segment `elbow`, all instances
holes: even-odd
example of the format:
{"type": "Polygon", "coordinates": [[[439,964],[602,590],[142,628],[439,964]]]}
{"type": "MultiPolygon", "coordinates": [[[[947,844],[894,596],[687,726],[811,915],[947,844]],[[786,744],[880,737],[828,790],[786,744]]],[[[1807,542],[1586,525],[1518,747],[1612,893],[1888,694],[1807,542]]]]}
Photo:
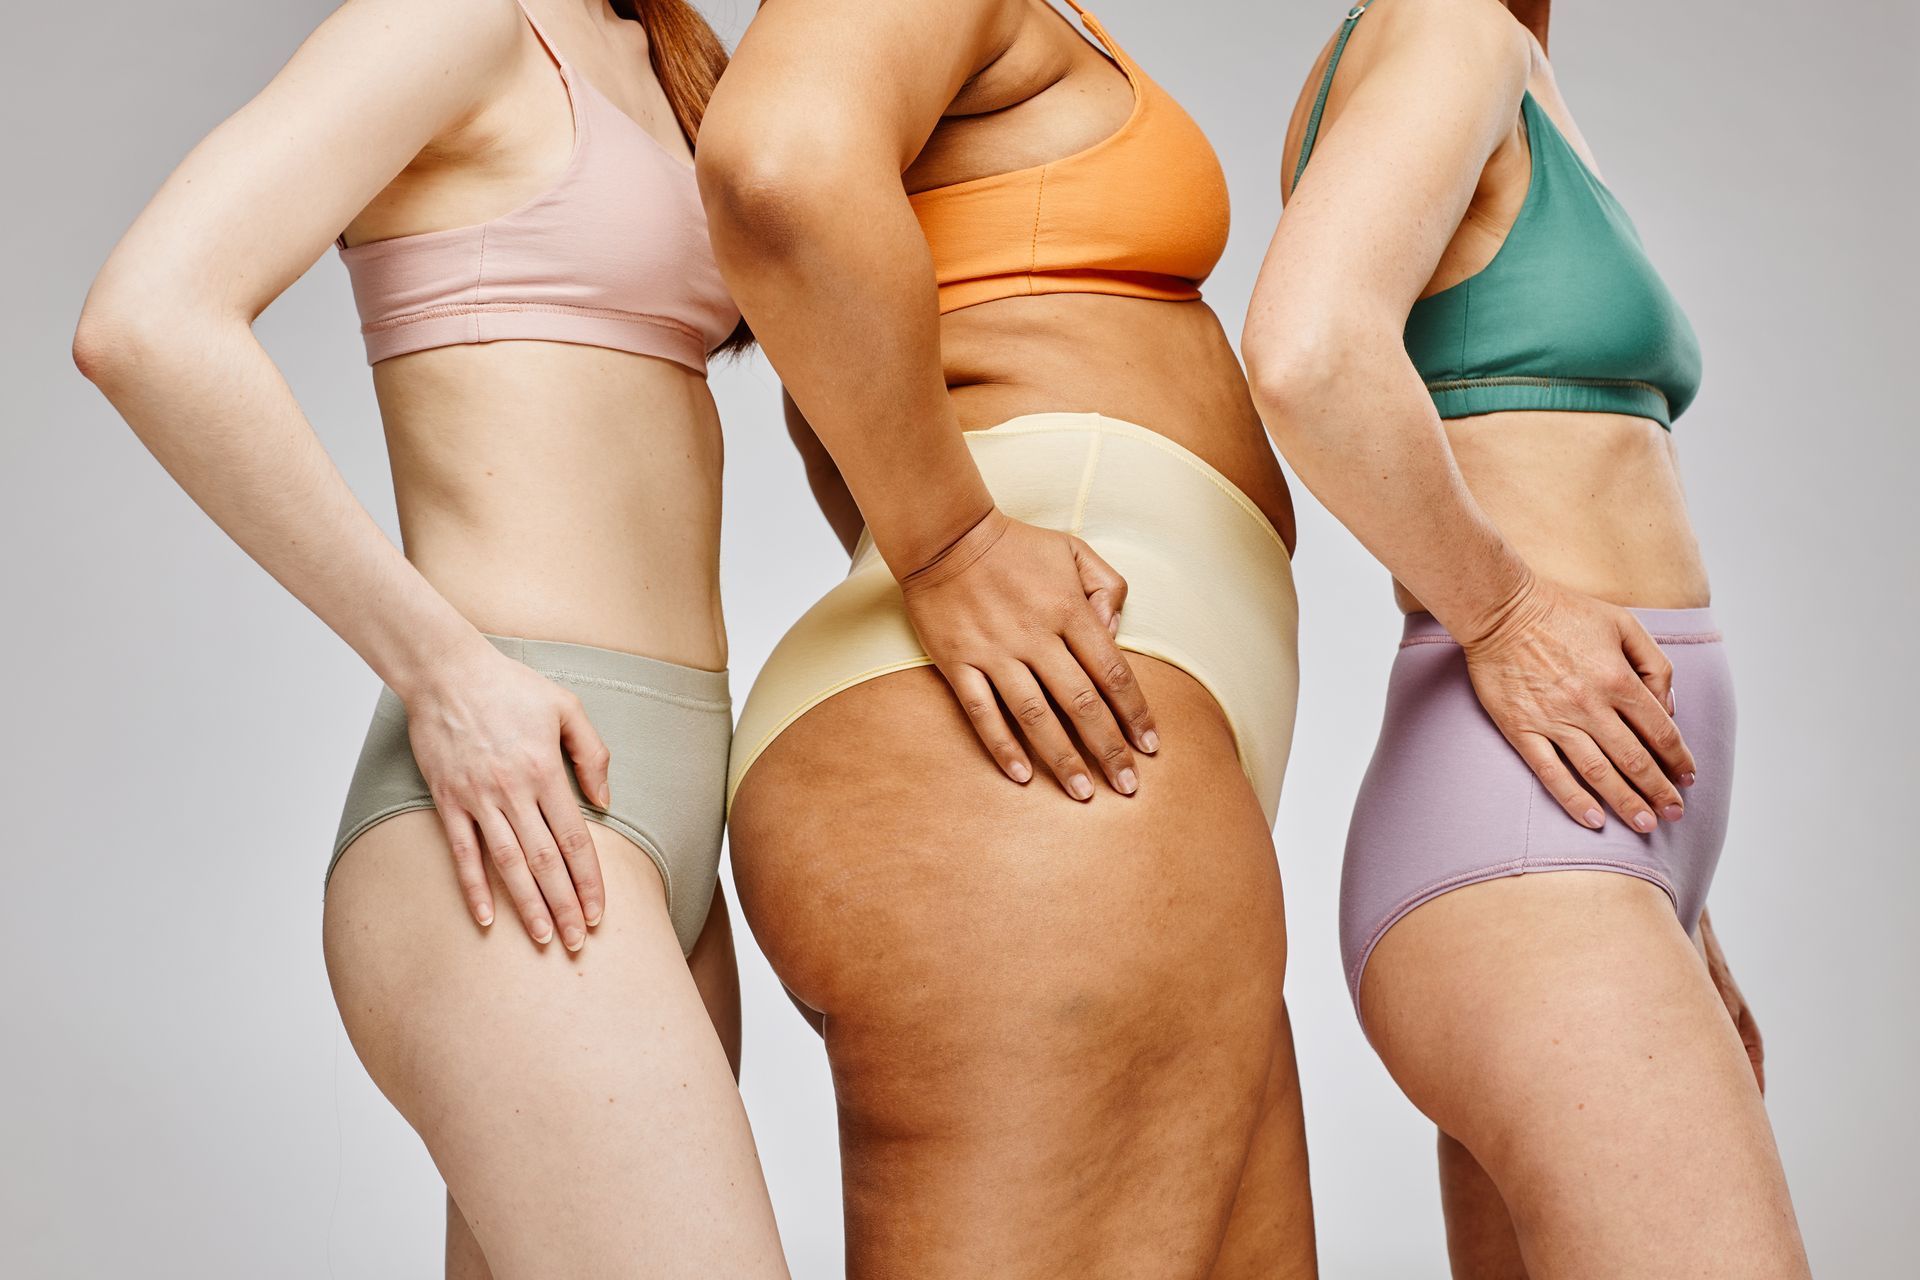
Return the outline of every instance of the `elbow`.
{"type": "Polygon", "coordinates": [[[800,137],[786,130],[711,129],[703,130],[695,171],[715,246],[724,266],[729,259],[763,264],[800,256],[808,244],[830,233],[835,212],[845,207],[851,186],[865,178],[863,167],[845,146],[822,139],[817,132],[800,137]]]}
{"type": "Polygon", "coordinates": [[[83,376],[107,393],[125,382],[132,370],[142,363],[142,351],[150,345],[153,336],[144,320],[140,309],[96,288],[85,304],[75,329],[71,351],[74,364],[83,376]]]}
{"type": "Polygon", "coordinates": [[[83,306],[72,341],[71,354],[78,371],[112,400],[125,388],[152,376],[159,366],[203,345],[217,326],[226,323],[226,314],[175,275],[110,265],[93,286],[83,306]]]}
{"type": "Polygon", "coordinates": [[[1350,393],[1365,357],[1366,346],[1359,336],[1340,323],[1315,324],[1289,321],[1274,327],[1250,322],[1242,342],[1250,388],[1257,408],[1277,446],[1285,453],[1337,417],[1341,400],[1350,393]]]}

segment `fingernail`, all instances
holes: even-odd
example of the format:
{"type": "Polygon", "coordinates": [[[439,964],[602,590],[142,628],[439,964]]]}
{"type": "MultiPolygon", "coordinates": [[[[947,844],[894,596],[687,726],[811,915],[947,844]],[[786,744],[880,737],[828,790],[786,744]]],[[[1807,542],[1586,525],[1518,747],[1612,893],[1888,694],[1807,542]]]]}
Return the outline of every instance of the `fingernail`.
{"type": "Polygon", "coordinates": [[[1635,814],[1632,820],[1632,824],[1635,828],[1644,833],[1650,833],[1657,827],[1657,821],[1651,812],[1643,810],[1635,814]]]}
{"type": "Polygon", "coordinates": [[[1676,710],[1676,705],[1675,696],[1673,691],[1670,687],[1666,694],[1665,701],[1665,706],[1670,716],[1674,714],[1676,710]]]}
{"type": "Polygon", "coordinates": [[[544,945],[550,941],[552,936],[551,927],[544,920],[535,924],[533,935],[538,944],[544,945]]]}
{"type": "Polygon", "coordinates": [[[1091,799],[1093,795],[1093,787],[1087,776],[1083,774],[1075,774],[1069,780],[1068,789],[1074,797],[1083,801],[1091,799]]]}
{"type": "Polygon", "coordinates": [[[603,908],[594,908],[591,913],[587,917],[587,923],[589,927],[597,927],[602,918],[603,912],[603,908]]]}
{"type": "Polygon", "coordinates": [[[1133,769],[1129,768],[1120,771],[1118,778],[1118,788],[1124,794],[1132,795],[1138,788],[1137,776],[1133,769]]]}
{"type": "Polygon", "coordinates": [[[1671,823],[1680,821],[1684,815],[1684,809],[1679,804],[1669,804],[1662,809],[1662,818],[1671,823]]]}
{"type": "Polygon", "coordinates": [[[1143,732],[1141,739],[1141,748],[1150,754],[1158,750],[1159,743],[1157,732],[1150,728],[1143,732]]]}
{"type": "Polygon", "coordinates": [[[1603,825],[1604,817],[1601,811],[1596,808],[1591,808],[1585,812],[1583,820],[1588,827],[1598,829],[1603,825]]]}
{"type": "Polygon", "coordinates": [[[1685,772],[1680,775],[1678,781],[1680,786],[1685,787],[1692,787],[1695,783],[1695,774],[1690,772],[1685,772]]]}
{"type": "Polygon", "coordinates": [[[1009,770],[1010,774],[1015,781],[1023,784],[1029,781],[1031,777],[1031,768],[1023,762],[1016,761],[1012,763],[1009,770]]]}
{"type": "Polygon", "coordinates": [[[564,936],[564,944],[569,952],[577,952],[583,946],[585,938],[584,931],[577,929],[569,929],[564,936]]]}
{"type": "Polygon", "coordinates": [[[491,910],[483,907],[478,913],[478,918],[479,924],[484,927],[490,926],[493,921],[493,914],[491,910]]]}

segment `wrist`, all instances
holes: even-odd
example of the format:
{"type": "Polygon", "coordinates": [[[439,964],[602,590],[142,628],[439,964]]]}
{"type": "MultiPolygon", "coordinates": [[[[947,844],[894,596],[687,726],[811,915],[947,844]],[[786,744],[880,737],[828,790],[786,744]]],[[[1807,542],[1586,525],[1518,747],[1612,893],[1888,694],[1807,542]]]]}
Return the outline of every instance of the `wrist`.
{"type": "Polygon", "coordinates": [[[920,540],[917,549],[881,549],[902,588],[924,587],[948,580],[984,556],[999,540],[1011,522],[988,498],[983,509],[975,508],[944,526],[941,535],[920,540]]]}
{"type": "Polygon", "coordinates": [[[408,638],[393,660],[378,672],[383,680],[405,704],[465,682],[473,671],[499,653],[478,630],[456,614],[456,622],[408,638]]]}
{"type": "Polygon", "coordinates": [[[1512,556],[1512,563],[1490,581],[1487,585],[1456,619],[1440,619],[1457,641],[1470,650],[1481,647],[1510,630],[1520,620],[1528,616],[1541,591],[1541,581],[1524,562],[1512,556]]]}

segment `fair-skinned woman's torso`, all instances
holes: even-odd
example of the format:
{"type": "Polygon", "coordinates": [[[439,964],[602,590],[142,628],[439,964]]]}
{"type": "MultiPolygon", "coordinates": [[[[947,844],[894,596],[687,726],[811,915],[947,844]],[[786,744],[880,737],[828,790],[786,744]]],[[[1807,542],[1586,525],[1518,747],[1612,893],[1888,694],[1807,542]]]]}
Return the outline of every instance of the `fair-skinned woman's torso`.
{"type": "MultiPolygon", "coordinates": [[[[1476,502],[1537,574],[1577,591],[1623,606],[1674,608],[1705,606],[1709,601],[1708,579],[1682,491],[1674,435],[1651,420],[1614,414],[1527,410],[1455,418],[1444,423],[1454,457],[1476,502]]],[[[1532,173],[1530,142],[1516,112],[1515,124],[1486,164],[1468,209],[1421,297],[1432,296],[1483,270],[1501,248],[1525,201],[1532,173]]],[[[1558,89],[1544,52],[1535,43],[1527,88],[1592,169],[1599,170],[1558,89]]],[[[1288,156],[1297,155],[1309,110],[1332,43],[1310,74],[1288,134],[1288,156]]],[[[1363,75],[1368,51],[1357,41],[1341,64],[1342,77],[1363,75]]],[[[1396,581],[1396,602],[1409,613],[1423,606],[1396,581]]]]}
{"type": "MultiPolygon", "coordinates": [[[[943,316],[940,344],[946,377],[963,428],[980,429],[1035,411],[1093,411],[1142,425],[1181,444],[1215,466],[1263,510],[1291,547],[1294,519],[1284,477],[1265,439],[1242,369],[1215,314],[1203,301],[1169,302],[1090,294],[1049,294],[988,301],[943,316]]],[[[1045,0],[1027,0],[1024,17],[1006,51],[968,81],[903,177],[910,194],[1056,161],[1091,147],[1122,129],[1132,112],[1135,94],[1125,74],[1045,0]]]]}
{"type": "MultiPolygon", "coordinates": [[[[442,347],[388,359],[374,366],[405,551],[431,583],[477,628],[492,633],[582,643],[717,671],[728,661],[718,587],[722,446],[717,410],[704,378],[670,361],[598,347],[543,341],[499,341],[442,347]]],[[[484,110],[426,150],[348,226],[349,245],[484,223],[549,190],[567,167],[573,150],[573,113],[558,68],[529,26],[513,68],[484,110]]],[[[579,74],[686,165],[692,156],[650,66],[644,28],[606,12],[596,20],[572,5],[529,3],[579,74]]]]}

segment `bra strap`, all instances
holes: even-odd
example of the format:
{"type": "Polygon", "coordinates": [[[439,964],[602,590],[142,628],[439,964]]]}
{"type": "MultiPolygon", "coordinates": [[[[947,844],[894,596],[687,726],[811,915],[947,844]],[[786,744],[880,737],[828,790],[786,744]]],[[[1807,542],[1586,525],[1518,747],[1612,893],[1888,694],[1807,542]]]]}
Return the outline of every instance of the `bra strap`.
{"type": "Polygon", "coordinates": [[[568,63],[548,36],[541,24],[527,7],[523,0],[514,0],[536,36],[556,65],[564,71],[568,68],[568,63]]]}
{"type": "Polygon", "coordinates": [[[1304,134],[1300,152],[1290,186],[1295,188],[1303,173],[1317,139],[1326,103],[1338,64],[1354,28],[1373,0],[1362,0],[1350,9],[1339,32],[1317,91],[1304,134]]]}

